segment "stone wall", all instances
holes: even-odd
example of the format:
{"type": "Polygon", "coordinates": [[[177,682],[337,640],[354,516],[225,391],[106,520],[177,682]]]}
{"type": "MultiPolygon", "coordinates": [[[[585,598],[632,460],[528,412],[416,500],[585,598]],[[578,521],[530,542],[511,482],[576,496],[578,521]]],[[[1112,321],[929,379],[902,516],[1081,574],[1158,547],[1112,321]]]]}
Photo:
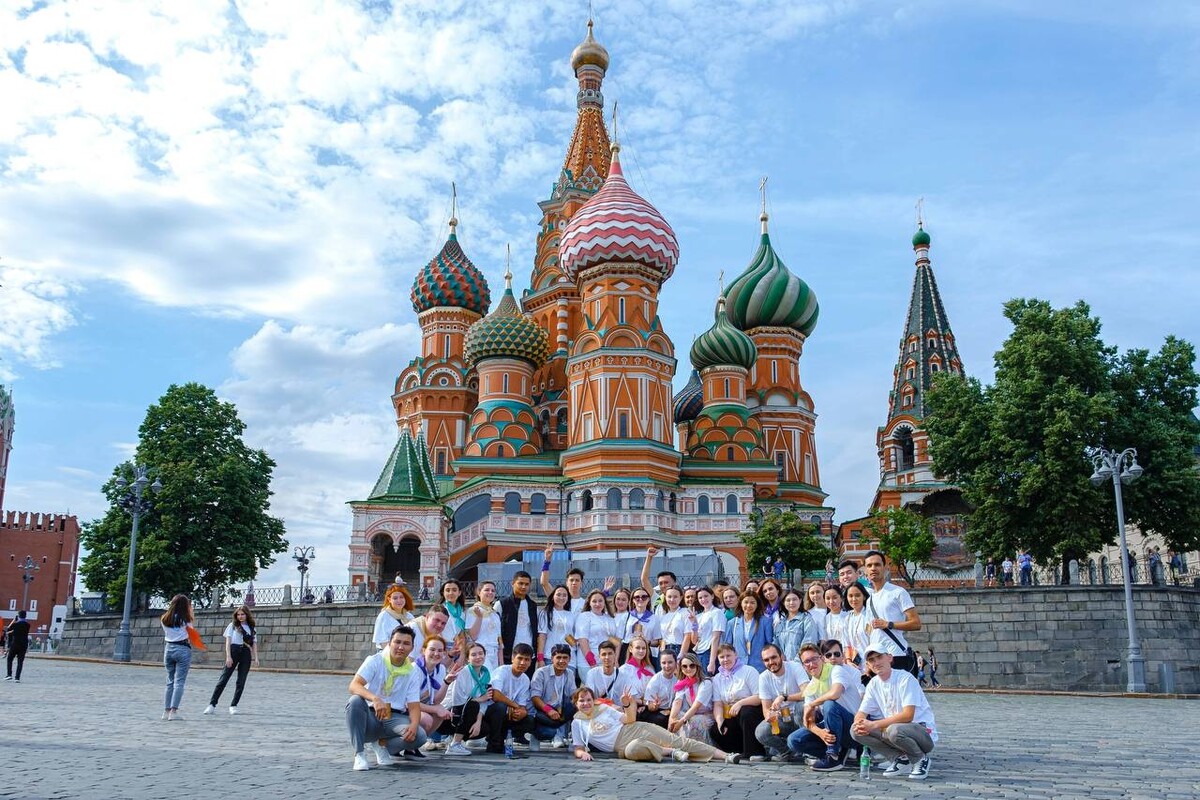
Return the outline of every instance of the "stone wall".
{"type": "MultiPolygon", "coordinates": [[[[1122,587],[1052,586],[1004,589],[919,589],[913,592],[924,626],[910,637],[914,647],[925,651],[932,645],[940,660],[939,679],[948,687],[1081,691],[1124,691],[1126,684],[1125,656],[1127,639],[1122,587]]],[[[353,671],[373,649],[370,640],[378,605],[328,605],[258,608],[255,612],[261,639],[260,657],[263,667],[353,671]]],[[[1159,664],[1166,660],[1175,670],[1177,693],[1200,693],[1200,589],[1134,587],[1135,609],[1150,691],[1159,691],[1159,664]]],[[[111,658],[120,616],[86,616],[68,619],[60,654],[111,658]]],[[[220,665],[223,641],[221,635],[232,611],[198,611],[197,626],[212,650],[196,654],[197,664],[220,665]]],[[[132,657],[139,661],[161,661],[162,637],[157,617],[135,618],[132,657]]]]}
{"type": "MultiPolygon", "coordinates": [[[[1080,691],[1125,691],[1127,680],[1125,661],[1128,640],[1122,587],[1099,586],[1052,586],[1004,589],[919,590],[912,593],[924,626],[910,637],[911,645],[924,651],[932,646],[939,659],[939,681],[950,687],[1080,691]]],[[[1174,667],[1176,693],[1200,693],[1200,590],[1141,586],[1133,588],[1135,617],[1146,666],[1148,690],[1161,692],[1159,666],[1165,661],[1174,667]]]]}

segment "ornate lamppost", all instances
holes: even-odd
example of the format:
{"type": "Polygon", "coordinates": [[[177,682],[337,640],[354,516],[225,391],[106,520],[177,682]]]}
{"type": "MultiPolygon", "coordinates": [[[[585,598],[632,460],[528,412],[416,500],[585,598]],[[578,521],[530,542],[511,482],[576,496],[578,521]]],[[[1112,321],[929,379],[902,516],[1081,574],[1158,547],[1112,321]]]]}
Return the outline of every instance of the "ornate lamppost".
{"type": "MultiPolygon", "coordinates": [[[[41,566],[35,562],[32,556],[27,555],[23,561],[16,563],[16,568],[23,571],[23,580],[24,586],[21,610],[28,610],[28,598],[29,584],[35,580],[35,573],[40,571],[41,566]]],[[[10,561],[16,561],[16,555],[10,555],[10,561]]],[[[43,556],[41,564],[46,563],[47,558],[43,556]]]]}
{"type": "Polygon", "coordinates": [[[117,477],[116,486],[125,492],[117,503],[132,516],[132,528],[122,622],[116,637],[114,652],[114,661],[130,662],[131,658],[131,636],[130,621],[133,597],[134,569],[140,516],[151,509],[151,497],[144,497],[144,490],[148,487],[156,496],[163,488],[157,476],[151,485],[148,476],[150,468],[144,465],[133,464],[134,479],[131,483],[123,476],[117,477]]]}
{"type": "Polygon", "coordinates": [[[305,582],[306,574],[309,570],[309,565],[312,560],[315,560],[315,548],[311,546],[302,547],[297,545],[294,549],[292,558],[297,562],[297,569],[300,575],[300,603],[304,604],[306,595],[305,592],[305,582]]]}

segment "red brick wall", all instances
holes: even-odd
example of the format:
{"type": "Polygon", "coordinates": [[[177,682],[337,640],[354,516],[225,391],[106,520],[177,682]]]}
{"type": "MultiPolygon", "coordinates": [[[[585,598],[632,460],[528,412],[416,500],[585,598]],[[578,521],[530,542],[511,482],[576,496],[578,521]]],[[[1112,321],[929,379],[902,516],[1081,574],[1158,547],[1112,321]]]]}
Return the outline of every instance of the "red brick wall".
{"type": "Polygon", "coordinates": [[[16,564],[24,562],[26,556],[31,556],[40,569],[33,573],[34,579],[29,585],[29,620],[34,633],[42,625],[49,626],[54,605],[67,603],[67,599],[75,593],[75,570],[78,557],[80,527],[75,516],[9,511],[0,516],[0,618],[11,619],[21,607],[24,589],[23,572],[16,564]]]}

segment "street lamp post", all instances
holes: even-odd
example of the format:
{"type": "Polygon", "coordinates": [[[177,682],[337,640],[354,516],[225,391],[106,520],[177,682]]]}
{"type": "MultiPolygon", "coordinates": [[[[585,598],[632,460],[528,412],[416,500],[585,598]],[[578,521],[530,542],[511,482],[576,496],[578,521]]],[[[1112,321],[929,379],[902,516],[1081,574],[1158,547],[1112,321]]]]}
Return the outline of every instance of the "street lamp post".
{"type": "Polygon", "coordinates": [[[1099,487],[1111,479],[1114,489],[1121,561],[1124,572],[1124,593],[1128,641],[1127,664],[1127,692],[1147,692],[1144,657],[1138,639],[1134,615],[1129,556],[1126,540],[1122,493],[1122,485],[1132,483],[1142,475],[1144,470],[1137,462],[1137,450],[1131,447],[1117,453],[1100,448],[1092,448],[1088,454],[1094,466],[1094,472],[1090,479],[1094,486],[1099,487]]]}
{"type": "Polygon", "coordinates": [[[297,562],[297,569],[300,575],[300,601],[302,605],[305,600],[305,578],[308,571],[310,562],[315,559],[315,548],[311,546],[302,547],[297,545],[294,549],[292,558],[297,562]]]}
{"type": "MultiPolygon", "coordinates": [[[[35,562],[32,556],[27,555],[23,561],[16,563],[16,567],[23,571],[23,584],[24,582],[23,596],[21,610],[27,610],[28,606],[28,598],[29,584],[35,580],[35,573],[40,571],[41,566],[35,562]]],[[[16,555],[10,555],[10,561],[16,561],[16,555]]],[[[42,564],[46,563],[47,557],[42,557],[42,564]]]]}
{"type": "Polygon", "coordinates": [[[130,623],[133,595],[134,571],[138,531],[140,516],[151,508],[150,498],[142,496],[147,485],[154,494],[158,494],[163,488],[161,482],[156,478],[151,485],[148,476],[150,468],[146,466],[133,464],[134,479],[131,483],[123,476],[117,478],[116,485],[120,490],[126,490],[118,502],[121,507],[132,516],[132,527],[122,621],[115,640],[114,661],[129,662],[131,659],[131,632],[130,623]]]}

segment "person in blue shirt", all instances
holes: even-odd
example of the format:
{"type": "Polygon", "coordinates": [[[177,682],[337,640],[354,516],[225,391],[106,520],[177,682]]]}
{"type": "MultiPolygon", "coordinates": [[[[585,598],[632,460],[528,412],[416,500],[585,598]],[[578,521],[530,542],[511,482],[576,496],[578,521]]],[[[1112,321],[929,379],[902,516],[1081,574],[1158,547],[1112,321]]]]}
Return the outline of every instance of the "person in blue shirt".
{"type": "Polygon", "coordinates": [[[761,602],[756,594],[749,592],[743,592],[738,601],[740,613],[727,623],[722,639],[726,643],[732,645],[739,661],[743,664],[748,664],[760,673],[765,669],[761,654],[762,647],[774,640],[773,621],[769,615],[764,615],[761,602]]]}

